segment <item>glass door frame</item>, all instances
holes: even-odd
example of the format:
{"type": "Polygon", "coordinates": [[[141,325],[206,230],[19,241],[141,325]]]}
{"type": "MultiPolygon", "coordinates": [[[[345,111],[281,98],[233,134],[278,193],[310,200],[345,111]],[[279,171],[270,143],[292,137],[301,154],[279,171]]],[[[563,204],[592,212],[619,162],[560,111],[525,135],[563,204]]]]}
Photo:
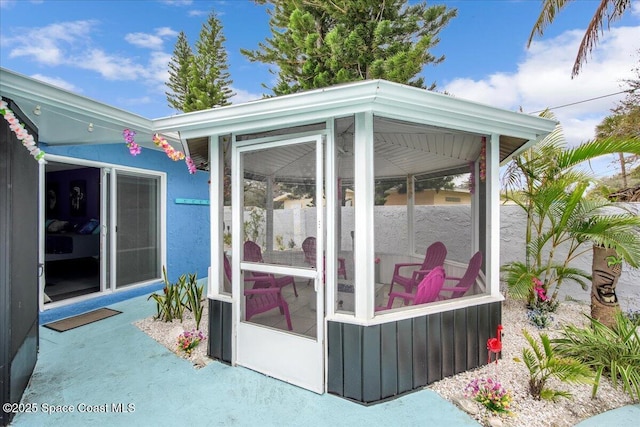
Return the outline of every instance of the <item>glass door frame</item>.
{"type": "Polygon", "coordinates": [[[244,177],[242,155],[248,152],[311,142],[315,143],[316,180],[315,199],[319,201],[323,200],[324,173],[324,148],[325,132],[316,132],[303,136],[288,135],[243,141],[232,140],[232,213],[233,217],[232,274],[233,315],[235,330],[235,363],[321,394],[325,392],[324,309],[323,261],[324,243],[324,208],[322,203],[316,203],[316,258],[317,262],[316,269],[268,264],[261,264],[241,262],[242,254],[244,199],[243,185],[244,177]],[[243,321],[243,297],[242,274],[243,270],[296,276],[313,280],[316,297],[316,338],[264,327],[243,321]]]}

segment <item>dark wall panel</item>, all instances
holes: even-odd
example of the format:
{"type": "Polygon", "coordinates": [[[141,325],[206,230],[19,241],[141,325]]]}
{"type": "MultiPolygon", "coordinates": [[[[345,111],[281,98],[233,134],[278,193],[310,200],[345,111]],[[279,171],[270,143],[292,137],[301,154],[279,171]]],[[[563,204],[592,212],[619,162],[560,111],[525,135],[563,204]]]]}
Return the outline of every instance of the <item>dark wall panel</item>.
{"type": "MultiPolygon", "coordinates": [[[[39,298],[38,227],[39,166],[35,159],[17,138],[4,119],[0,119],[0,328],[0,399],[2,404],[19,402],[31,376],[37,360],[38,344],[38,304],[39,298]]],[[[37,142],[37,134],[32,125],[13,102],[8,101],[9,107],[37,142]]],[[[6,425],[13,415],[2,411],[0,415],[0,424],[6,425]]]]}
{"type": "Polygon", "coordinates": [[[232,363],[232,340],[231,342],[232,318],[231,313],[232,307],[231,303],[214,300],[209,299],[209,339],[208,354],[211,358],[228,363],[232,363]]]}
{"type": "Polygon", "coordinates": [[[408,319],[397,322],[398,336],[397,342],[398,352],[398,392],[402,393],[413,389],[413,355],[412,340],[413,336],[412,329],[412,319],[408,319]]]}
{"type": "Polygon", "coordinates": [[[343,355],[343,345],[342,323],[328,322],[327,329],[328,360],[327,391],[330,393],[338,395],[344,395],[344,374],[343,376],[344,368],[342,355],[343,355]]]}
{"type": "Polygon", "coordinates": [[[442,377],[442,351],[441,314],[438,313],[430,316],[426,316],[428,336],[428,347],[427,349],[428,359],[427,363],[428,367],[428,383],[440,380],[442,377]]]}
{"type": "Polygon", "coordinates": [[[328,321],[328,391],[333,394],[364,403],[375,403],[419,388],[448,376],[475,368],[486,363],[486,340],[494,334],[501,317],[501,302],[461,309],[367,327],[328,321]]]}
{"type": "Polygon", "coordinates": [[[428,362],[428,344],[427,321],[426,316],[413,319],[413,388],[417,388],[428,384],[428,362]]]}
{"type": "Polygon", "coordinates": [[[381,338],[381,365],[382,369],[381,376],[381,385],[382,389],[381,396],[383,398],[394,396],[398,394],[398,378],[397,369],[392,368],[398,365],[397,345],[396,344],[397,340],[396,323],[380,324],[381,338]]]}
{"type": "Polygon", "coordinates": [[[363,329],[363,390],[363,401],[367,402],[381,400],[381,327],[378,325],[363,329]]]}
{"type": "Polygon", "coordinates": [[[454,338],[455,334],[454,315],[454,311],[449,311],[441,313],[442,325],[441,323],[442,333],[441,339],[442,357],[441,365],[442,373],[442,377],[448,377],[454,375],[454,338]]]}
{"type": "Polygon", "coordinates": [[[467,338],[468,334],[474,334],[474,327],[470,327],[467,334],[467,310],[457,310],[453,312],[454,316],[454,373],[457,374],[467,370],[467,338]]]}
{"type": "Polygon", "coordinates": [[[344,396],[355,400],[362,401],[362,367],[363,363],[362,338],[363,328],[357,325],[345,324],[343,328],[343,335],[344,339],[343,344],[344,388],[344,396]]]}

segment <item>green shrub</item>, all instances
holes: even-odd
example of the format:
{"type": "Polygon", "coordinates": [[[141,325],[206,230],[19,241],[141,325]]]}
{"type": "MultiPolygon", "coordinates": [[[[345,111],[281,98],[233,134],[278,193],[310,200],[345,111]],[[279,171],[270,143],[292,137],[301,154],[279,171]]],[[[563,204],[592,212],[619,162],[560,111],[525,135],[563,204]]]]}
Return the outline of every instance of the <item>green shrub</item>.
{"type": "Polygon", "coordinates": [[[193,313],[196,323],[196,328],[199,329],[200,324],[204,308],[202,296],[204,287],[203,285],[197,286],[197,278],[195,274],[188,274],[188,282],[186,275],[180,276],[177,282],[173,284],[168,281],[166,269],[163,265],[163,275],[164,285],[162,294],[153,293],[147,299],[152,299],[156,302],[157,312],[155,318],[166,322],[170,322],[175,319],[183,320],[184,312],[185,308],[193,313]]]}
{"type": "Polygon", "coordinates": [[[203,300],[202,296],[204,287],[203,285],[197,286],[197,278],[196,274],[189,274],[189,280],[185,287],[186,295],[187,299],[187,303],[185,307],[193,313],[196,324],[196,329],[199,330],[199,328],[203,312],[204,307],[203,300]]]}
{"type": "Polygon", "coordinates": [[[625,392],[633,399],[639,400],[640,396],[640,340],[637,328],[640,324],[640,319],[633,320],[620,311],[615,318],[615,326],[611,329],[599,321],[588,316],[591,322],[590,327],[580,328],[573,325],[563,327],[563,336],[553,340],[559,352],[563,355],[577,359],[595,371],[595,381],[593,387],[592,396],[595,397],[602,375],[608,376],[616,389],[619,383],[625,392]]]}
{"type": "Polygon", "coordinates": [[[166,269],[163,265],[163,278],[164,282],[163,293],[161,294],[154,293],[149,296],[147,300],[152,299],[156,302],[157,312],[155,318],[166,322],[170,322],[176,318],[182,321],[184,306],[184,293],[183,291],[184,285],[179,282],[175,284],[172,284],[168,281],[166,269]]]}
{"type": "Polygon", "coordinates": [[[567,357],[558,357],[555,353],[554,349],[549,338],[546,334],[540,334],[542,348],[538,343],[525,329],[523,333],[531,348],[524,348],[522,351],[522,360],[514,358],[516,362],[524,362],[530,373],[529,386],[530,393],[535,399],[556,400],[561,397],[569,398],[573,395],[569,391],[556,390],[546,387],[547,381],[551,378],[555,378],[563,382],[578,383],[591,383],[592,373],[588,367],[581,364],[581,362],[575,359],[567,357]]]}

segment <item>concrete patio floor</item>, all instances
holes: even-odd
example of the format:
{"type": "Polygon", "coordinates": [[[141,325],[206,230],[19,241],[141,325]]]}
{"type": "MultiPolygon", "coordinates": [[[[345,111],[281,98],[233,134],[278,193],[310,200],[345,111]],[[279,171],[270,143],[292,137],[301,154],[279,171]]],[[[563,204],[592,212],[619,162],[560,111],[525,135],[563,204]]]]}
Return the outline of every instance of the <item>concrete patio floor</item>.
{"type": "Polygon", "coordinates": [[[328,394],[318,395],[241,367],[234,368],[215,361],[200,369],[195,369],[189,361],[182,359],[142,332],[132,322],[155,314],[155,306],[144,295],[108,306],[123,313],[106,319],[62,333],[40,326],[40,353],[34,374],[22,400],[22,404],[32,404],[38,412],[16,414],[11,426],[84,426],[92,424],[114,426],[174,426],[181,425],[204,426],[369,426],[384,425],[407,426],[420,425],[479,426],[475,420],[432,391],[421,390],[390,401],[367,407],[328,394]],[[87,412],[91,409],[107,412],[87,412]]]}
{"type": "MultiPolygon", "coordinates": [[[[241,367],[234,368],[215,361],[200,369],[195,369],[190,362],[179,357],[138,329],[133,322],[155,314],[155,305],[145,298],[160,285],[140,289],[48,311],[41,314],[41,324],[106,305],[123,312],[118,315],[62,333],[40,326],[40,351],[36,368],[21,403],[36,411],[17,413],[10,426],[84,426],[92,424],[111,426],[306,426],[416,426],[420,425],[479,426],[476,421],[431,390],[422,390],[385,402],[367,407],[328,394],[318,395],[241,367]],[[131,299],[116,302],[133,295],[140,295],[131,299]]],[[[633,425],[640,416],[640,405],[631,405],[607,412],[579,423],[579,427],[633,425]]]]}

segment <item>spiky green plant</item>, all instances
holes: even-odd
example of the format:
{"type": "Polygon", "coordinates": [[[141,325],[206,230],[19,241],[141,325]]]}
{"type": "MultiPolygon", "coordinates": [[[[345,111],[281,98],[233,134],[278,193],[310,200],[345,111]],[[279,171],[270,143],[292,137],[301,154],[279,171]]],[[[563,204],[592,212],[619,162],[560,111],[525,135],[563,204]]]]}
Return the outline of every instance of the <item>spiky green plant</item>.
{"type": "Polygon", "coordinates": [[[609,376],[614,387],[621,385],[622,389],[633,399],[640,400],[640,338],[637,330],[640,325],[640,319],[633,319],[619,311],[615,317],[615,324],[613,328],[608,327],[599,321],[588,316],[591,322],[590,327],[580,328],[574,325],[568,325],[563,328],[563,336],[553,340],[557,350],[560,354],[577,359],[595,371],[595,379],[591,395],[595,397],[602,375],[609,376]]]}
{"type": "Polygon", "coordinates": [[[540,336],[541,345],[529,334],[527,330],[523,330],[523,334],[531,347],[522,349],[522,360],[514,357],[515,362],[524,362],[530,373],[529,386],[530,394],[536,399],[542,399],[555,401],[561,397],[568,398],[572,396],[571,392],[552,389],[546,386],[547,381],[552,378],[558,379],[563,382],[588,384],[592,382],[593,375],[590,369],[586,366],[582,365],[580,361],[569,357],[561,357],[556,354],[549,338],[546,334],[541,333],[540,336]]]}
{"type": "MultiPolygon", "coordinates": [[[[575,281],[585,290],[592,279],[590,273],[572,266],[572,262],[580,256],[591,251],[593,245],[616,249],[617,253],[631,266],[637,267],[640,260],[640,235],[637,230],[640,225],[640,217],[596,195],[587,197],[587,191],[593,181],[589,174],[574,167],[579,164],[603,155],[624,152],[640,154],[640,139],[609,139],[590,141],[573,148],[568,148],[559,126],[540,143],[510,161],[504,176],[505,198],[523,209],[526,215],[525,244],[525,260],[512,262],[503,266],[503,280],[507,283],[510,295],[516,298],[526,298],[532,302],[532,281],[534,277],[541,280],[545,291],[552,301],[556,301],[561,284],[567,281],[575,281]],[[566,249],[559,254],[561,247],[566,249]]],[[[554,118],[550,113],[544,112],[543,117],[554,118]]]]}
{"type": "Polygon", "coordinates": [[[168,279],[165,267],[163,265],[163,276],[164,286],[161,294],[153,293],[146,299],[153,299],[156,303],[157,313],[155,318],[160,319],[166,322],[170,322],[175,319],[179,319],[182,323],[184,310],[187,303],[186,280],[186,276],[182,275],[175,284],[171,284],[168,279]]]}
{"type": "Polygon", "coordinates": [[[204,285],[198,286],[197,281],[197,274],[189,274],[188,282],[185,287],[186,291],[187,303],[186,308],[192,312],[196,323],[196,329],[199,330],[199,328],[204,308],[202,295],[203,293],[204,285]]]}

